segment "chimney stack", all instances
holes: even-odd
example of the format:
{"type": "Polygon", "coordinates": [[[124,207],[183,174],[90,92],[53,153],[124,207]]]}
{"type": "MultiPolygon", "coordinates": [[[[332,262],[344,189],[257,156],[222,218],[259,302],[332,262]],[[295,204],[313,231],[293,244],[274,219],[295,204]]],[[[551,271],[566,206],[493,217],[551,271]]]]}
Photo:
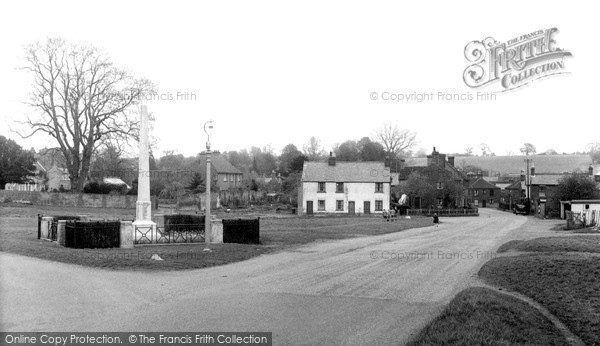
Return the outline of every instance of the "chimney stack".
{"type": "Polygon", "coordinates": [[[525,174],[523,170],[521,170],[520,179],[521,182],[524,182],[525,180],[525,174]]]}
{"type": "Polygon", "coordinates": [[[535,176],[535,168],[532,164],[531,170],[531,174],[529,175],[534,176],[535,176]]]}
{"type": "Polygon", "coordinates": [[[384,166],[387,168],[391,167],[390,166],[390,160],[389,156],[386,156],[385,160],[384,161],[384,166]]]}
{"type": "Polygon", "coordinates": [[[594,170],[592,165],[590,163],[589,169],[588,167],[588,172],[590,176],[593,176],[593,172],[594,170]]]}
{"type": "Polygon", "coordinates": [[[336,159],[333,152],[330,152],[330,156],[328,160],[328,165],[331,166],[335,166],[336,164],[336,159]]]}
{"type": "Polygon", "coordinates": [[[448,161],[451,166],[454,166],[455,162],[455,157],[453,156],[448,156],[448,161]]]}

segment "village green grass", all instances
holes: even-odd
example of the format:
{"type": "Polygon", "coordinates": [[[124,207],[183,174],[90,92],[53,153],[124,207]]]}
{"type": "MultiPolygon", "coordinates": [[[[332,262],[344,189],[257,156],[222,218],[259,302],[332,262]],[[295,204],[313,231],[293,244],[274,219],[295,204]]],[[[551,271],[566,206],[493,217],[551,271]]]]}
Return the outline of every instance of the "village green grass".
{"type": "MultiPolygon", "coordinates": [[[[210,244],[211,252],[203,252],[204,244],[189,244],[137,246],[132,249],[75,249],[62,247],[53,242],[37,239],[37,214],[51,215],[89,215],[93,217],[111,219],[117,218],[132,219],[135,210],[111,209],[71,208],[66,213],[64,208],[9,205],[0,207],[0,251],[60,262],[95,267],[119,270],[180,270],[204,268],[245,260],[266,253],[283,250],[313,242],[384,234],[431,225],[431,218],[414,217],[410,219],[400,219],[395,222],[384,222],[381,217],[326,217],[304,218],[288,215],[272,215],[260,219],[260,233],[261,245],[240,244],[210,244]],[[158,254],[164,261],[150,260],[153,254],[158,254]]],[[[225,214],[218,217],[241,217],[234,214],[225,214]]]]}
{"type": "MultiPolygon", "coordinates": [[[[502,289],[518,292],[534,300],[543,306],[563,323],[586,344],[600,344],[600,236],[584,235],[572,235],[557,237],[547,237],[524,241],[512,241],[502,245],[497,252],[515,256],[499,256],[489,261],[481,268],[479,275],[485,282],[502,289]]],[[[510,296],[482,288],[470,288],[459,293],[440,316],[420,333],[412,344],[416,345],[439,344],[468,345],[472,344],[493,345],[516,344],[536,344],[541,345],[566,344],[555,328],[548,326],[549,321],[531,306],[510,296]]]]}
{"type": "Polygon", "coordinates": [[[495,258],[484,265],[479,274],[486,282],[499,287],[518,292],[533,299],[546,308],[587,344],[600,344],[600,236],[578,236],[540,238],[527,241],[513,242],[498,249],[504,252],[515,251],[529,252],[521,255],[495,258]]]}
{"type": "Polygon", "coordinates": [[[454,298],[440,315],[416,336],[414,340],[407,344],[412,346],[429,345],[563,345],[567,342],[562,334],[551,322],[535,309],[514,297],[504,295],[488,288],[474,287],[462,291],[454,298]]]}

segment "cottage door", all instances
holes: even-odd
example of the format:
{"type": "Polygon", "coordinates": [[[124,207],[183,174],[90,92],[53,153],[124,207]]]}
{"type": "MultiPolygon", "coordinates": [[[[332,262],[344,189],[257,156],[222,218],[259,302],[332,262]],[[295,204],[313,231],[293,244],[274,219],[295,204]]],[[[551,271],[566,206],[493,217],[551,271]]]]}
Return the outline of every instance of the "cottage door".
{"type": "Polygon", "coordinates": [[[355,202],[353,201],[349,201],[348,204],[348,213],[353,215],[354,213],[355,215],[355,202]]]}
{"type": "Polygon", "coordinates": [[[313,201],[307,201],[307,207],[306,212],[308,215],[312,215],[313,213],[313,201]]]}
{"type": "Polygon", "coordinates": [[[486,201],[484,198],[482,201],[482,207],[485,208],[486,206],[486,201]]]}
{"type": "Polygon", "coordinates": [[[369,214],[371,213],[370,202],[371,201],[364,201],[364,214],[369,214]]]}

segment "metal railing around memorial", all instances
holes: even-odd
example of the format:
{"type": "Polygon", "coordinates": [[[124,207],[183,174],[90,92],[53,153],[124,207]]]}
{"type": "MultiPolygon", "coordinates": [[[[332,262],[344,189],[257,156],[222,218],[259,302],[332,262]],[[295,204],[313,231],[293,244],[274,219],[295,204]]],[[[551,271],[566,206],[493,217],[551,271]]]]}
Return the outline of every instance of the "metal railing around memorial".
{"type": "Polygon", "coordinates": [[[159,226],[144,226],[134,225],[134,245],[180,244],[189,243],[201,243],[205,242],[205,226],[198,224],[180,224],[172,225],[159,226]]]}

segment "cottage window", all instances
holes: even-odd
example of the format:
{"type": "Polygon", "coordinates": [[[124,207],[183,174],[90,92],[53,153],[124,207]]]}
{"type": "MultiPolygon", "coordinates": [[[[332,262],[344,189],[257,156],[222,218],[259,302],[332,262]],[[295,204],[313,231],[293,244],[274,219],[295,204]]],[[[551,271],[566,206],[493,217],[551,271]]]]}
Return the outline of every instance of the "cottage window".
{"type": "Polygon", "coordinates": [[[326,192],[326,186],[325,182],[318,182],[318,192],[326,192]]]}
{"type": "Polygon", "coordinates": [[[382,211],[383,209],[383,201],[381,200],[376,200],[375,203],[375,211],[382,211]]]}
{"type": "Polygon", "coordinates": [[[479,196],[479,190],[475,189],[473,192],[474,197],[475,196],[479,196]]]}
{"type": "Polygon", "coordinates": [[[494,200],[492,199],[489,200],[489,205],[493,205],[494,204],[494,200]]]}
{"type": "Polygon", "coordinates": [[[342,200],[336,200],[336,211],[343,211],[344,209],[344,201],[342,200]]]}
{"type": "Polygon", "coordinates": [[[324,211],[326,209],[325,204],[325,200],[318,200],[318,210],[320,211],[324,211]]]}
{"type": "Polygon", "coordinates": [[[343,182],[339,182],[337,183],[336,184],[336,193],[343,193],[344,191],[344,184],[343,182]]]}
{"type": "Polygon", "coordinates": [[[438,182],[437,184],[437,188],[438,190],[442,190],[444,187],[442,182],[438,182]]]}
{"type": "Polygon", "coordinates": [[[225,175],[227,174],[223,175],[223,182],[227,182],[227,175],[225,175]]]}
{"type": "Polygon", "coordinates": [[[234,182],[234,176],[232,173],[229,178],[230,183],[231,182],[234,182]]]}
{"type": "Polygon", "coordinates": [[[379,182],[378,182],[376,183],[375,184],[375,192],[378,193],[383,193],[383,183],[379,182]]]}

